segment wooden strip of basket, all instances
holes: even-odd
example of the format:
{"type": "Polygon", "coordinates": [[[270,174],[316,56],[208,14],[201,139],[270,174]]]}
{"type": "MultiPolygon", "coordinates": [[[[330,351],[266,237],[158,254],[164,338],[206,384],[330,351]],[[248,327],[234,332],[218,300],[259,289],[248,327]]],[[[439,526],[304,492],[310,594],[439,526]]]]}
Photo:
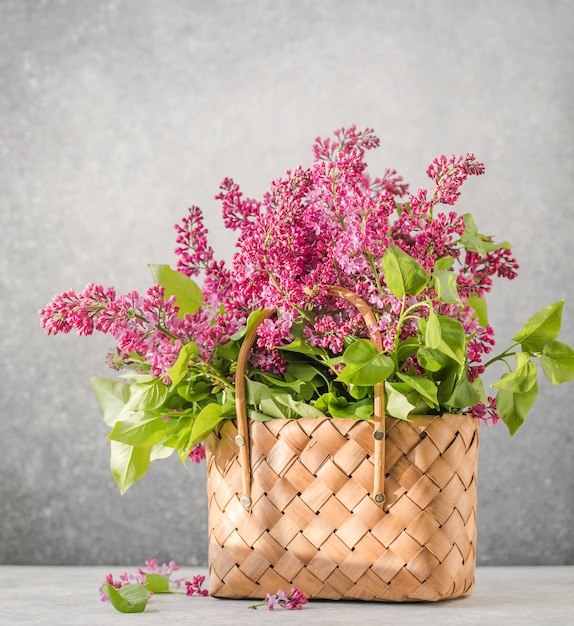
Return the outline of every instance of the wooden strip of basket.
{"type": "Polygon", "coordinates": [[[476,478],[479,438],[478,421],[466,415],[416,416],[410,422],[386,418],[385,506],[383,510],[373,502],[373,422],[351,419],[319,419],[275,420],[250,423],[253,508],[249,512],[239,503],[242,487],[241,468],[234,439],[238,431],[234,421],[225,422],[219,432],[207,439],[210,594],[219,597],[242,598],[264,598],[266,594],[295,586],[311,598],[393,601],[433,601],[471,594],[474,582],[476,530],[476,478]]]}

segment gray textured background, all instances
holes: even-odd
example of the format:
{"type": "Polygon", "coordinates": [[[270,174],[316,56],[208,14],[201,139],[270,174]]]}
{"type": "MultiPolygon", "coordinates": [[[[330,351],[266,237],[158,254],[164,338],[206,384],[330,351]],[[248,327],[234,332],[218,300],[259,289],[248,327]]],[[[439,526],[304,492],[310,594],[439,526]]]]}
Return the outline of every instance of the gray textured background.
{"type": "MultiPolygon", "coordinates": [[[[54,294],[92,281],[124,290],[143,289],[151,282],[146,263],[175,263],[173,225],[193,202],[204,208],[216,252],[229,259],[234,241],[223,230],[215,195],[224,176],[234,176],[249,196],[260,197],[270,181],[298,163],[310,164],[312,139],[348,124],[375,127],[383,146],[369,158],[372,172],[395,166],[415,189],[426,184],[425,168],[435,155],[474,152],[487,164],[487,175],[467,182],[459,210],[472,211],[481,230],[512,241],[522,269],[518,280],[496,285],[489,309],[501,348],[533,311],[565,296],[564,340],[574,344],[572,255],[574,3],[564,0],[404,1],[346,0],[222,1],[146,0],[64,1],[0,0],[0,284],[0,396],[0,563],[95,564],[142,563],[145,558],[174,559],[193,566],[206,561],[206,505],[204,465],[185,471],[175,459],[153,465],[147,478],[121,498],[109,474],[106,431],[87,376],[112,374],[102,362],[110,343],[106,338],[46,337],[39,327],[37,312],[54,294]]],[[[482,564],[574,564],[573,385],[554,388],[542,383],[541,395],[525,427],[511,440],[504,425],[483,431],[479,474],[478,561],[482,564]]]]}

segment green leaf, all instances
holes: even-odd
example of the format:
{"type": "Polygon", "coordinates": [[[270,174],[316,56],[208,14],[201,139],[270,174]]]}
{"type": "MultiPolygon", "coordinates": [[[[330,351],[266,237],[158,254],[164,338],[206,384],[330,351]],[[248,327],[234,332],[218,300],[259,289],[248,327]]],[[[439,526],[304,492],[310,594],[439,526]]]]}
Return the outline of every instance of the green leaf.
{"type": "Polygon", "coordinates": [[[274,399],[279,403],[289,408],[297,414],[302,417],[317,419],[325,416],[323,413],[315,407],[303,402],[297,401],[291,396],[287,394],[277,394],[274,399]]]}
{"type": "Polygon", "coordinates": [[[421,376],[409,376],[398,372],[397,375],[402,381],[406,383],[419,394],[427,403],[432,408],[438,408],[437,387],[435,382],[421,376]]]}
{"type": "Polygon", "coordinates": [[[178,309],[178,317],[182,318],[187,314],[193,314],[198,310],[203,301],[203,295],[198,285],[190,278],[164,264],[149,265],[155,282],[163,286],[165,290],[166,297],[175,296],[178,309]]]}
{"type": "Polygon", "coordinates": [[[152,593],[143,585],[136,583],[125,585],[117,589],[107,582],[106,584],[102,585],[102,590],[110,599],[112,606],[121,613],[138,613],[144,611],[152,593]]]}
{"type": "Polygon", "coordinates": [[[246,378],[246,388],[247,404],[255,408],[260,412],[270,417],[282,419],[292,417],[291,412],[284,405],[280,405],[277,401],[276,396],[281,393],[281,390],[273,390],[266,384],[246,378]]]}
{"type": "Polygon", "coordinates": [[[293,377],[303,382],[311,382],[317,375],[322,376],[321,371],[315,366],[308,363],[293,361],[288,364],[287,371],[293,377]]]}
{"type": "Polygon", "coordinates": [[[192,426],[191,433],[190,448],[204,440],[216,427],[224,418],[222,416],[222,409],[220,405],[216,403],[210,403],[202,409],[195,419],[192,426]]]}
{"type": "Polygon", "coordinates": [[[394,364],[391,358],[377,350],[373,344],[367,339],[359,339],[351,344],[345,351],[342,358],[347,364],[341,371],[336,380],[348,384],[371,386],[386,379],[394,371],[394,364]]]}
{"type": "Polygon", "coordinates": [[[425,335],[425,347],[434,350],[438,349],[440,345],[442,337],[440,322],[437,315],[431,310],[426,324],[425,335]]]}
{"type": "Polygon", "coordinates": [[[519,351],[516,355],[517,366],[515,371],[505,374],[492,386],[496,388],[518,394],[528,392],[536,383],[537,377],[535,364],[531,361],[528,353],[519,351]]]}
{"type": "Polygon", "coordinates": [[[408,399],[406,395],[399,390],[399,385],[393,383],[385,382],[386,402],[386,411],[388,415],[400,419],[407,420],[409,415],[415,407],[408,399]]]}
{"type": "Polygon", "coordinates": [[[177,359],[173,366],[165,374],[170,378],[172,385],[172,389],[180,383],[187,374],[189,364],[193,356],[199,355],[199,349],[196,343],[192,342],[184,345],[180,351],[177,359]]]}
{"type": "Polygon", "coordinates": [[[518,429],[523,423],[528,413],[534,404],[538,394],[538,384],[536,383],[527,392],[519,393],[515,393],[505,390],[498,391],[496,398],[496,405],[497,411],[501,419],[507,426],[511,436],[515,434],[518,429]]]}
{"type": "Polygon", "coordinates": [[[432,372],[438,372],[453,363],[452,359],[437,350],[428,349],[424,347],[421,347],[418,352],[417,356],[417,360],[419,364],[424,370],[432,372]]]}
{"type": "Polygon", "coordinates": [[[461,375],[459,367],[454,365],[451,360],[451,365],[444,370],[441,374],[440,382],[437,395],[440,407],[450,410],[452,408],[448,403],[448,402],[454,391],[456,384],[459,382],[461,375]]]}
{"type": "Polygon", "coordinates": [[[169,457],[173,454],[175,448],[171,446],[167,446],[163,444],[161,445],[157,445],[152,447],[150,453],[150,461],[160,460],[165,459],[169,457]]]}
{"type": "Polygon", "coordinates": [[[454,390],[447,402],[448,406],[461,409],[471,407],[477,404],[481,399],[479,392],[471,382],[466,377],[454,387],[454,390]]]}
{"type": "Polygon", "coordinates": [[[350,396],[355,400],[361,400],[369,395],[369,387],[363,386],[349,385],[347,390],[350,396]]]}
{"type": "Polygon", "coordinates": [[[177,390],[179,396],[189,402],[199,402],[207,398],[212,395],[213,384],[202,380],[191,380],[188,384],[180,385],[177,390]]]}
{"type": "Polygon", "coordinates": [[[523,350],[528,351],[542,351],[544,344],[557,339],[560,329],[564,302],[563,300],[547,306],[542,309],[535,314],[527,321],[513,340],[522,345],[523,350]]]}
{"type": "Polygon", "coordinates": [[[362,365],[370,361],[373,357],[378,355],[380,353],[370,340],[366,339],[358,339],[351,344],[343,353],[343,358],[346,363],[352,365],[362,365]]]}
{"type": "Polygon", "coordinates": [[[365,398],[362,400],[354,402],[350,402],[341,397],[332,396],[328,404],[328,411],[331,416],[337,418],[371,419],[374,411],[373,400],[370,398],[365,398]]]}
{"type": "Polygon", "coordinates": [[[248,408],[248,415],[249,419],[260,422],[265,422],[273,420],[274,418],[268,415],[266,415],[260,412],[253,409],[248,408]]]}
{"type": "Polygon", "coordinates": [[[150,458],[150,448],[136,447],[112,440],[110,446],[110,465],[112,474],[119,488],[122,495],[126,492],[129,487],[145,474],[149,466],[150,458]]]}
{"type": "Polygon", "coordinates": [[[459,321],[443,315],[437,316],[440,327],[440,340],[435,349],[445,355],[449,357],[462,366],[464,365],[466,353],[465,350],[465,335],[463,326],[459,321]]]}
{"type": "Polygon", "coordinates": [[[312,346],[303,339],[297,337],[289,344],[281,346],[277,349],[284,351],[296,352],[307,356],[320,357],[320,360],[327,361],[330,357],[330,356],[327,350],[318,346],[312,346]]]}
{"type": "Polygon", "coordinates": [[[397,351],[398,363],[404,363],[412,356],[418,353],[420,346],[419,340],[415,337],[411,337],[399,342],[397,351]]]}
{"type": "Polygon", "coordinates": [[[240,345],[234,341],[230,341],[222,345],[217,346],[216,351],[216,355],[229,361],[233,362],[237,361],[238,356],[240,351],[240,345]]]}
{"type": "Polygon", "coordinates": [[[267,372],[259,371],[257,373],[257,377],[265,381],[271,385],[278,387],[292,390],[297,393],[299,392],[302,384],[300,380],[296,379],[286,380],[274,375],[267,372]]]}
{"type": "Polygon", "coordinates": [[[184,426],[174,433],[173,438],[167,441],[175,440],[175,445],[178,451],[178,456],[181,462],[185,464],[187,457],[188,459],[189,454],[193,447],[191,440],[192,422],[188,425],[184,426]]]}
{"type": "Polygon", "coordinates": [[[130,384],[92,376],[90,380],[97,399],[104,413],[103,419],[108,426],[112,426],[124,409],[129,398],[130,390],[130,384]]]}
{"type": "Polygon", "coordinates": [[[383,257],[382,264],[386,283],[388,287],[395,296],[401,298],[407,294],[414,295],[420,294],[428,284],[429,277],[423,267],[416,260],[394,244],[390,244],[383,257]]]}
{"type": "Polygon", "coordinates": [[[441,257],[436,259],[434,267],[435,270],[450,270],[454,263],[454,258],[449,256],[445,257],[441,257]]]}
{"type": "Polygon", "coordinates": [[[137,447],[150,447],[156,445],[164,438],[166,431],[166,423],[161,417],[141,411],[138,411],[133,413],[129,420],[120,420],[115,423],[113,428],[108,437],[111,440],[137,447]]]}
{"type": "Polygon", "coordinates": [[[463,215],[465,222],[465,229],[460,241],[463,246],[469,251],[477,253],[484,257],[490,252],[501,248],[508,249],[512,246],[507,242],[497,243],[493,242],[491,237],[483,235],[477,231],[478,229],[471,214],[469,213],[463,215]]]}
{"type": "Polygon", "coordinates": [[[466,304],[472,307],[476,315],[480,325],[485,329],[488,325],[488,317],[487,304],[486,299],[475,294],[473,294],[466,300],[466,304]]]}
{"type": "Polygon", "coordinates": [[[152,375],[148,373],[139,372],[131,370],[127,370],[117,376],[130,383],[148,383],[152,381],[158,377],[152,375]]]}
{"type": "Polygon", "coordinates": [[[574,350],[569,345],[556,341],[552,341],[545,344],[543,349],[543,353],[540,359],[541,366],[547,379],[554,384],[559,384],[567,382],[574,379],[574,350]]]}
{"type": "Polygon", "coordinates": [[[433,273],[433,286],[440,301],[449,304],[459,304],[461,301],[458,291],[457,286],[456,274],[452,271],[442,270],[435,270],[433,273]]]}
{"type": "Polygon", "coordinates": [[[155,573],[146,573],[145,576],[146,580],[145,585],[146,588],[153,593],[171,593],[169,586],[169,579],[165,576],[155,573]]]}
{"type": "Polygon", "coordinates": [[[125,406],[125,411],[151,411],[160,408],[164,403],[169,393],[169,389],[164,383],[161,378],[157,378],[151,383],[136,383],[129,386],[130,397],[125,406]]]}
{"type": "Polygon", "coordinates": [[[314,403],[315,408],[319,410],[324,413],[329,413],[329,402],[336,396],[332,392],[328,392],[323,394],[316,399],[314,403]]]}

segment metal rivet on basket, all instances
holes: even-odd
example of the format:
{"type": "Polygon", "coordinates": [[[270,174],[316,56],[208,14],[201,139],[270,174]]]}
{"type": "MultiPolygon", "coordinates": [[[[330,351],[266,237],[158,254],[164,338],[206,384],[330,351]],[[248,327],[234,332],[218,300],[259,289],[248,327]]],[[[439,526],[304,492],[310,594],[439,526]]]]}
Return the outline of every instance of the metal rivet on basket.
{"type": "Polygon", "coordinates": [[[384,431],[379,429],[380,430],[375,430],[373,434],[375,440],[383,440],[385,435],[384,431]]]}
{"type": "Polygon", "coordinates": [[[241,505],[246,509],[249,509],[251,506],[252,502],[251,498],[247,496],[243,496],[240,500],[241,505]]]}
{"type": "Polygon", "coordinates": [[[374,499],[377,504],[382,504],[386,501],[386,497],[384,493],[378,493],[374,495],[374,499]]]}
{"type": "Polygon", "coordinates": [[[241,435],[237,435],[235,438],[235,442],[237,446],[241,447],[245,445],[245,440],[243,436],[241,435]]]}

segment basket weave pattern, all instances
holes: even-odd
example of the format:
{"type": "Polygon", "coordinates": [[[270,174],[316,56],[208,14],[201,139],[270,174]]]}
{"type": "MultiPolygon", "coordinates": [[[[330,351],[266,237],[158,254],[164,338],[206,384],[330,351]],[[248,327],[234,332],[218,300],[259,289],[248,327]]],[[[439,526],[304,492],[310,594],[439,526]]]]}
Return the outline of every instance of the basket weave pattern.
{"type": "Polygon", "coordinates": [[[434,601],[471,594],[474,582],[476,530],[476,480],[479,440],[478,421],[466,415],[414,416],[411,422],[389,418],[385,419],[385,507],[378,506],[373,499],[373,422],[353,419],[321,419],[275,420],[249,423],[252,507],[248,510],[241,504],[242,468],[236,443],[237,423],[229,421],[207,439],[210,592],[212,596],[236,598],[264,598],[266,593],[297,586],[307,597],[327,599],[350,599],[391,601],[434,601]]]}

